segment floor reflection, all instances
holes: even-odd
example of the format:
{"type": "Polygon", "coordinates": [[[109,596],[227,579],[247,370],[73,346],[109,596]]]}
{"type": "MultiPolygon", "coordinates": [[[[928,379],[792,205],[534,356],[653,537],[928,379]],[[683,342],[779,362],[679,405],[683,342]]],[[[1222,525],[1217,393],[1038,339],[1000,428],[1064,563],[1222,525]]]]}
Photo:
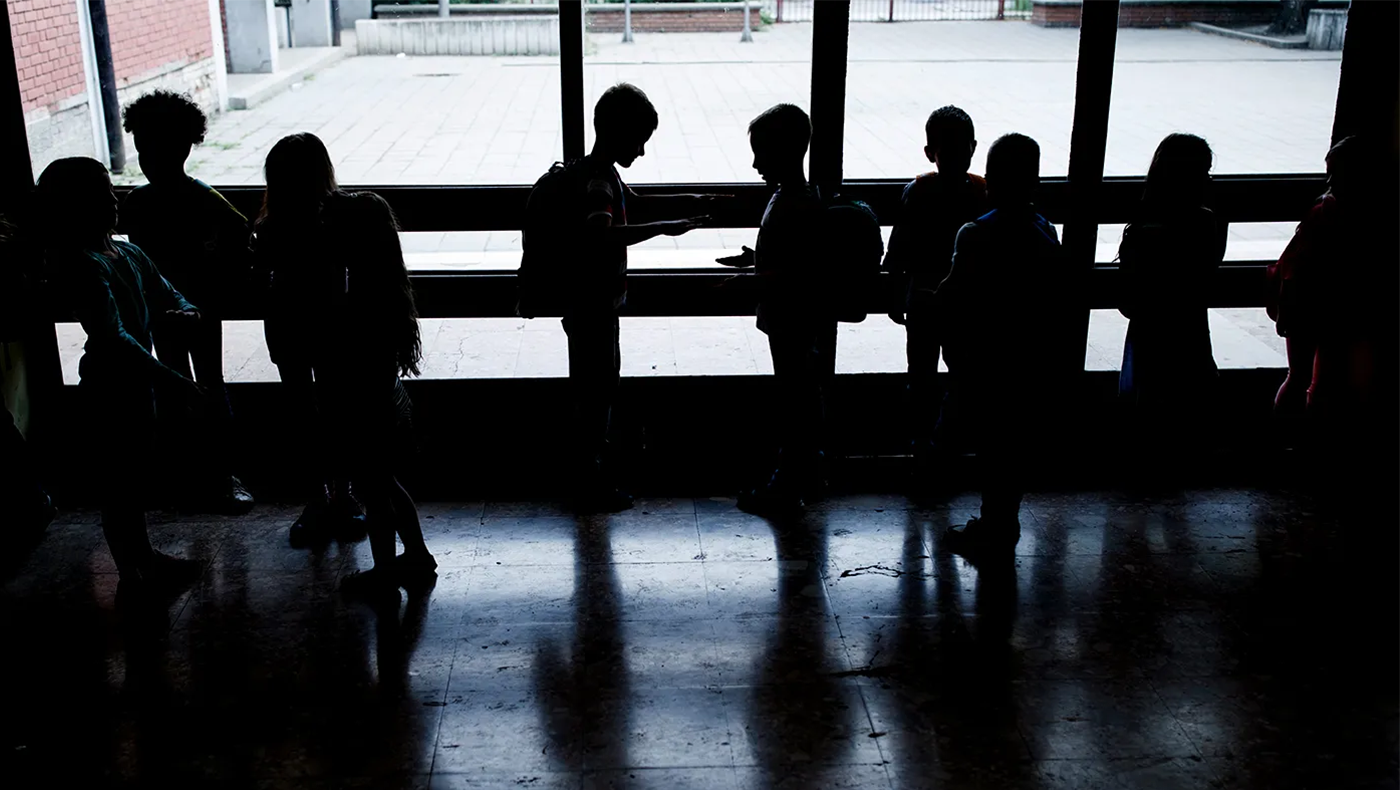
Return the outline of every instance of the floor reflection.
{"type": "Polygon", "coordinates": [[[93,513],[67,514],[4,584],[0,764],[4,787],[707,787],[1087,788],[1144,787],[1292,788],[1394,787],[1397,773],[1397,597],[1393,553],[1355,549],[1351,534],[1314,501],[1270,490],[1209,490],[1139,502],[1112,494],[1043,494],[1028,498],[1019,554],[998,565],[974,566],[940,549],[939,535],[972,513],[973,499],[923,506],[893,495],[838,498],[794,523],[779,525],[738,512],[730,500],[653,500],[624,515],[578,519],[539,502],[426,504],[423,521],[441,565],[437,586],[372,606],[343,599],[339,580],[370,561],[364,544],[330,544],[306,552],[285,545],[292,508],[264,507],[244,518],[155,519],[153,541],[207,563],[201,583],[143,618],[117,604],[115,580],[93,513]]]}

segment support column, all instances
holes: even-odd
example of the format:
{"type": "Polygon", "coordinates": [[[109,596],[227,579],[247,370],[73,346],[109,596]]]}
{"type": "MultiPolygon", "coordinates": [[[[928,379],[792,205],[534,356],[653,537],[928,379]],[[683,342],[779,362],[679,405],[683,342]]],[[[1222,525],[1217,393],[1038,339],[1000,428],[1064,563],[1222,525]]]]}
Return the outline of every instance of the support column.
{"type": "Polygon", "coordinates": [[[585,118],[583,62],[583,9],[581,0],[561,0],[559,6],[561,103],[563,147],[564,161],[572,161],[585,156],[585,118]]]}
{"type": "MultiPolygon", "coordinates": [[[[1087,275],[1094,264],[1098,230],[1097,213],[1103,177],[1118,23],[1119,0],[1097,0],[1082,4],[1077,68],[1076,91],[1068,174],[1068,213],[1064,229],[1064,253],[1080,275],[1087,275]]],[[[1066,349],[1066,368],[1082,371],[1087,341],[1089,310],[1085,307],[1078,325],[1078,332],[1066,349]]]]}
{"type": "Polygon", "coordinates": [[[333,45],[330,4],[329,0],[291,0],[291,8],[292,28],[294,32],[294,47],[329,47],[333,45]]]}
{"type": "Polygon", "coordinates": [[[274,8],[273,0],[226,0],[225,8],[228,24],[228,62],[233,73],[273,73],[278,69],[278,54],[276,14],[279,9],[274,8]]]}
{"type": "Polygon", "coordinates": [[[812,51],[811,116],[813,131],[810,153],[811,182],[827,193],[834,193],[840,186],[843,176],[843,150],[847,57],[850,2],[816,2],[814,6],[812,51]]]}
{"type": "Polygon", "coordinates": [[[1400,28],[1400,2],[1353,2],[1348,12],[1346,35],[1343,49],[1332,139],[1333,144],[1348,135],[1366,134],[1386,143],[1392,156],[1397,155],[1396,146],[1400,133],[1400,51],[1396,48],[1395,31],[1400,28]]]}

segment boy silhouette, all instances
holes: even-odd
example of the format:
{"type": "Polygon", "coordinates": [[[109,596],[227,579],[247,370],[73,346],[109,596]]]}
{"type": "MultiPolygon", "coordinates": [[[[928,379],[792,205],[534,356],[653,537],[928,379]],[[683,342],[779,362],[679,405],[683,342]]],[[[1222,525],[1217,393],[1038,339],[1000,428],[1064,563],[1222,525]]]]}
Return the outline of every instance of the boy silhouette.
{"type": "Polygon", "coordinates": [[[131,191],[122,206],[120,230],[153,261],[172,284],[202,307],[203,321],[191,323],[158,319],[154,327],[156,352],[161,361],[186,378],[195,378],[209,394],[207,436],[197,443],[197,467],[189,494],[232,513],[246,512],[254,505],[252,496],[232,472],[231,439],[232,414],[222,369],[222,317],[229,293],[246,282],[251,269],[250,233],[247,219],[214,189],[185,173],[184,166],[193,146],[203,141],[208,123],[202,110],[187,97],[167,91],[157,91],[140,97],[125,108],[123,129],[133,134],[141,168],[150,182],[131,191]]]}
{"type": "Polygon", "coordinates": [[[805,175],[804,162],[812,131],[807,113],[792,104],[778,104],[758,116],[748,127],[755,171],[775,190],[764,212],[753,250],[745,247],[740,255],[718,259],[722,265],[755,268],[758,292],[757,327],[768,336],[778,394],[775,406],[780,445],[776,466],[765,483],[741,496],[740,507],[754,512],[786,513],[802,506],[804,495],[822,485],[824,390],[834,376],[837,322],[825,305],[819,240],[820,199],[805,175]]]}
{"type": "Polygon", "coordinates": [[[139,247],[110,237],[116,222],[117,203],[104,165],[89,158],[66,158],[46,167],[37,184],[46,263],[60,287],[64,304],[71,306],[88,337],[79,366],[79,391],[84,403],[83,455],[91,462],[92,475],[99,489],[102,527],[125,590],[135,596],[193,582],[201,570],[195,561],[175,558],[153,550],[147,533],[143,489],[150,474],[151,441],[156,415],[154,390],[171,390],[187,399],[201,396],[199,385],[152,355],[151,326],[156,315],[190,323],[200,319],[197,309],[166,281],[139,247]]]}
{"type": "Polygon", "coordinates": [[[1033,139],[1016,133],[999,138],[989,150],[986,181],[991,211],[958,231],[950,271],[931,299],[931,307],[943,321],[945,351],[959,402],[964,405],[975,433],[983,478],[981,516],[947,532],[945,547],[970,557],[1010,556],[1020,536],[1019,507],[1023,496],[1026,448],[1034,442],[1030,434],[1044,422],[1046,394],[1058,391],[1055,379],[1072,312],[1066,309],[1066,273],[1055,228],[1034,209],[1033,198],[1039,183],[1039,147],[1033,139]]]}
{"type": "MultiPolygon", "coordinates": [[[[642,90],[625,82],[607,89],[596,103],[594,113],[595,144],[588,155],[542,178],[531,192],[523,238],[525,254],[548,257],[554,270],[547,287],[551,301],[559,308],[568,342],[569,375],[579,473],[574,481],[576,506],[581,512],[617,512],[632,507],[632,497],[619,488],[604,464],[612,407],[620,380],[619,313],[626,302],[627,247],[663,235],[678,236],[700,225],[704,217],[639,223],[631,222],[643,211],[653,216],[675,215],[671,209],[691,208],[704,198],[695,195],[639,196],[621,180],[616,166],[629,167],[645,153],[645,147],[658,125],[658,113],[642,90]]],[[[532,317],[537,314],[530,303],[522,299],[521,316],[532,317]]]]}
{"type": "Polygon", "coordinates": [[[945,451],[947,446],[946,414],[940,414],[939,401],[945,411],[949,405],[946,393],[940,393],[937,376],[942,344],[936,314],[931,305],[932,294],[950,271],[955,238],[961,227],[988,212],[986,180],[967,172],[977,145],[972,119],[960,108],[950,105],[934,110],[927,119],[925,155],[937,170],[918,176],[904,188],[898,218],[892,230],[883,267],[900,285],[900,305],[889,318],[905,326],[909,401],[913,416],[913,454],[920,464],[928,463],[936,442],[945,451]]]}

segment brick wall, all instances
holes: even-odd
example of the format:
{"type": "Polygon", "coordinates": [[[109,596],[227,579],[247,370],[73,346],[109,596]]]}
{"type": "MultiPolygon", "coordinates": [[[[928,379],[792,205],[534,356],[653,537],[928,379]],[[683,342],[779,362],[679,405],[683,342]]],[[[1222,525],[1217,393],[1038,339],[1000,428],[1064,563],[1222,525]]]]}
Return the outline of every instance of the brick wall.
{"type": "Polygon", "coordinates": [[[208,0],[118,0],[107,4],[108,19],[112,38],[113,61],[120,88],[153,73],[177,65],[189,65],[213,56],[208,0]]]}
{"type": "Polygon", "coordinates": [[[84,92],[85,83],[76,4],[74,0],[8,0],[12,40],[19,72],[22,101],[26,112],[50,107],[84,92]]]}
{"type": "MultiPolygon", "coordinates": [[[[690,11],[652,10],[633,5],[631,16],[632,29],[637,32],[738,32],[743,29],[743,10],[727,10],[722,9],[690,11]]],[[[585,16],[587,29],[591,32],[622,32],[624,28],[624,13],[612,8],[602,11],[589,7],[585,16]]],[[[757,30],[761,24],[761,13],[760,4],[754,3],[751,8],[750,22],[752,29],[757,30]]]]}

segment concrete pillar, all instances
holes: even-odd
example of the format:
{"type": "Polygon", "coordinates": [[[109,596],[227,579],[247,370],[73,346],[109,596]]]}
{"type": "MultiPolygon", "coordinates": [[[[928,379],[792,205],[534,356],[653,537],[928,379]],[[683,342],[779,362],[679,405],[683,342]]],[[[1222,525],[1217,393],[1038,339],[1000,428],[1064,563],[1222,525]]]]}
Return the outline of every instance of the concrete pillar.
{"type": "Polygon", "coordinates": [[[332,36],[330,6],[329,0],[291,0],[291,16],[293,47],[328,47],[333,45],[332,36]]]}
{"type": "Polygon", "coordinates": [[[340,6],[341,16],[341,26],[343,30],[355,30],[355,22],[360,19],[372,19],[372,0],[341,0],[340,6]]]}
{"type": "Polygon", "coordinates": [[[276,16],[281,10],[274,8],[273,0],[225,0],[224,7],[228,24],[228,58],[230,69],[233,73],[273,73],[277,70],[278,52],[276,16]]]}

